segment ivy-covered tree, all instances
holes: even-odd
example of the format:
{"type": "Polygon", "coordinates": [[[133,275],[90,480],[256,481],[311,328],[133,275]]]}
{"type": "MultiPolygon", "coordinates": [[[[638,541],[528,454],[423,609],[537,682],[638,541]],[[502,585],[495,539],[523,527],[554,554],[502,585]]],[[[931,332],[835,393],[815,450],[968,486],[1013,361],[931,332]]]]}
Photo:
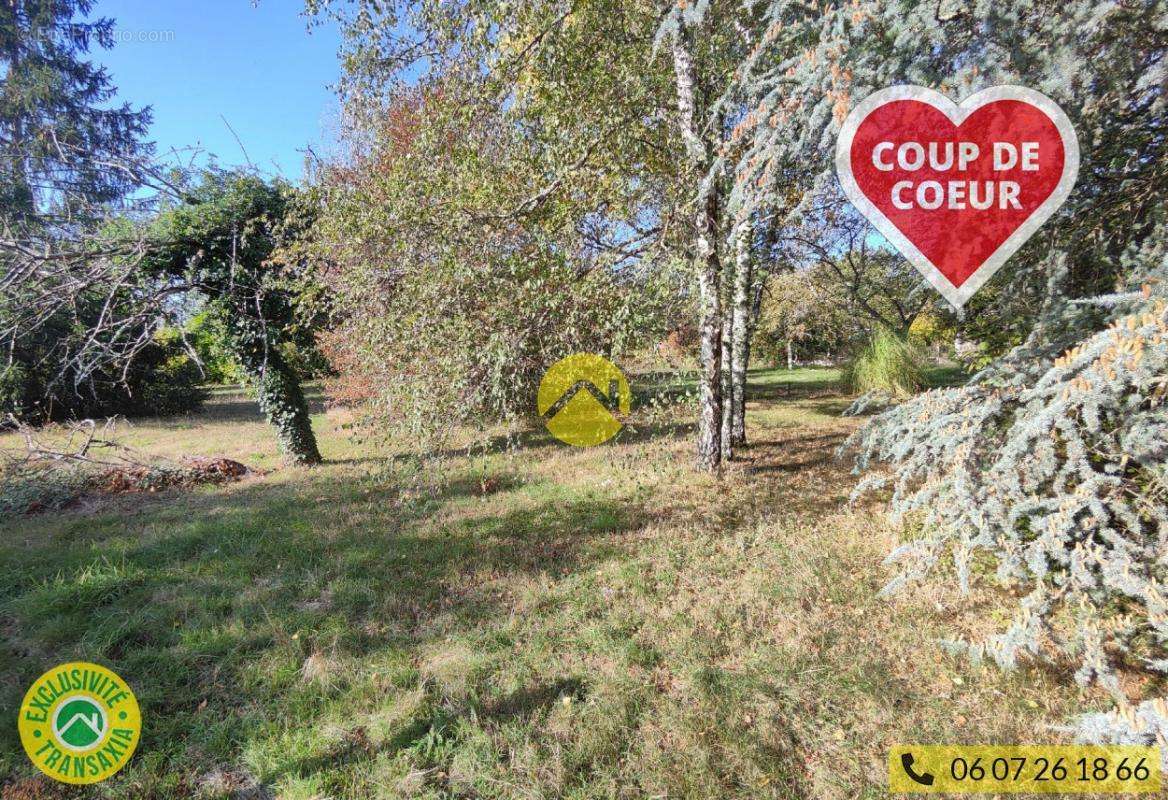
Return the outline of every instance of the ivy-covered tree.
{"type": "Polygon", "coordinates": [[[207,171],[185,194],[186,202],[163,209],[148,229],[141,269],[160,278],[174,280],[202,295],[209,311],[225,329],[231,352],[254,385],[261,409],[275,429],[280,449],[291,462],[311,465],[321,461],[299,377],[281,350],[281,345],[292,340],[295,320],[293,280],[272,260],[275,250],[305,224],[290,203],[291,187],[241,172],[207,171]]]}

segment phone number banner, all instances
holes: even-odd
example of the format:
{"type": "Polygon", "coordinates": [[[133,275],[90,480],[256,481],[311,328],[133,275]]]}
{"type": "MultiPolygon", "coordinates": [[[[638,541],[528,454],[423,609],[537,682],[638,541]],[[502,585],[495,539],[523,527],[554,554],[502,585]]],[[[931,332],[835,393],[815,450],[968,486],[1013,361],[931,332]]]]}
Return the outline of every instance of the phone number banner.
{"type": "Polygon", "coordinates": [[[1158,793],[1161,789],[1160,751],[1157,747],[1122,745],[1106,746],[1084,745],[896,745],[889,753],[889,791],[899,793],[1158,793]]]}

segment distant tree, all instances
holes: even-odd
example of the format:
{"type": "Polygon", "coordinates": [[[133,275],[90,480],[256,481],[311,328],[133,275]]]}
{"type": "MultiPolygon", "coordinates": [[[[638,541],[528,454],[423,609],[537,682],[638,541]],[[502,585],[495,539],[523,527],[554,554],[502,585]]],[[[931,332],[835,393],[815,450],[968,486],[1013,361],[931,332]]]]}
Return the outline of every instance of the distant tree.
{"type": "Polygon", "coordinates": [[[867,332],[862,317],[858,318],[846,301],[846,294],[835,281],[834,273],[819,264],[794,270],[775,273],[767,278],[762,295],[756,338],[760,352],[776,364],[784,360],[790,369],[799,355],[839,357],[864,338],[867,332]]]}
{"type": "Polygon", "coordinates": [[[818,195],[797,223],[788,225],[783,232],[783,256],[792,263],[815,265],[815,282],[851,315],[860,320],[868,330],[883,327],[903,337],[921,312],[941,305],[935,292],[914,268],[885,242],[873,237],[870,225],[854,210],[841,201],[836,190],[818,195]]]}

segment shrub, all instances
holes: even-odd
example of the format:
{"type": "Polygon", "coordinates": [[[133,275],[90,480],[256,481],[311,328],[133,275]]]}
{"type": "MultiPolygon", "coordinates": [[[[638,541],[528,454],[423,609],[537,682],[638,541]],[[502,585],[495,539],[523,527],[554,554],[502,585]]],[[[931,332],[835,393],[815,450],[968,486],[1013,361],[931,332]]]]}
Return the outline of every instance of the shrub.
{"type": "MultiPolygon", "coordinates": [[[[204,309],[190,318],[184,329],[186,340],[194,350],[201,364],[205,382],[213,384],[246,384],[249,379],[234,353],[222,315],[209,309],[204,309]]],[[[314,346],[312,330],[292,330],[289,325],[288,339],[278,342],[276,348],[290,368],[304,381],[329,375],[328,359],[314,346]]]]}
{"type": "Polygon", "coordinates": [[[88,374],[81,380],[76,380],[71,364],[62,358],[62,350],[57,347],[58,333],[47,326],[37,338],[23,340],[11,364],[0,372],[0,415],[12,415],[24,422],[34,423],[91,417],[124,416],[162,416],[189,413],[200,408],[207,395],[201,385],[204,377],[197,364],[187,353],[176,331],[163,328],[150,344],[140,350],[132,362],[119,368],[111,367],[88,374]]]}
{"type": "Polygon", "coordinates": [[[1168,264],[1160,254],[1133,279],[1144,284],[1139,290],[1068,302],[1057,287],[1065,268],[1055,269],[1046,309],[1027,341],[963,387],[931,391],[880,414],[847,443],[858,452],[857,470],[887,463],[892,471],[865,478],[856,493],[891,485],[893,513],[921,517],[927,536],[901,546],[888,557],[899,573],[884,591],[893,592],[932,573],[945,561],[954,564],[960,590],[969,591],[979,553],[996,567],[996,579],[1022,595],[1014,618],[1004,631],[977,642],[953,642],[954,647],[1009,668],[1024,657],[1068,656],[1078,664],[1077,679],[1084,684],[1097,682],[1110,691],[1120,709],[1115,713],[1084,716],[1080,733],[1093,740],[1152,741],[1168,736],[1163,700],[1130,707],[1116,675],[1119,666],[1168,672],[1168,470],[1168,264]]]}
{"type": "Polygon", "coordinates": [[[208,309],[204,309],[191,317],[185,326],[185,336],[201,362],[206,382],[214,384],[235,384],[244,383],[248,378],[233,355],[226,328],[219,316],[208,309]]]}
{"type": "Polygon", "coordinates": [[[126,395],[116,394],[111,402],[86,416],[121,414],[128,416],[169,416],[190,413],[199,409],[208,395],[203,385],[204,373],[185,350],[178,332],[171,329],[165,329],[155,336],[155,343],[143,351],[131,366],[129,374],[133,378],[126,395]]]}
{"type": "Polygon", "coordinates": [[[900,399],[908,397],[920,391],[925,382],[921,364],[922,356],[913,344],[884,327],[878,327],[869,342],[848,364],[844,374],[844,382],[858,394],[877,393],[900,399]]]}

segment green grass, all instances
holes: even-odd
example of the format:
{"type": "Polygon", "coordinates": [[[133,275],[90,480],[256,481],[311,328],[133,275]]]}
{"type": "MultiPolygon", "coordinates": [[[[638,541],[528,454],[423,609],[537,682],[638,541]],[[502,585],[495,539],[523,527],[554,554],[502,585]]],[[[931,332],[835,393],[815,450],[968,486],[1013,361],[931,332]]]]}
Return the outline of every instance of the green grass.
{"type": "Polygon", "coordinates": [[[890,603],[874,596],[886,577],[879,561],[900,535],[873,506],[846,507],[852,479],[831,452],[856,423],[838,418],[837,372],[753,372],[749,427],[754,444],[720,481],[692,473],[687,421],[633,425],[611,445],[576,451],[534,433],[514,455],[452,460],[424,486],[402,479],[379,456],[346,440],[335,414],[315,416],[326,466],[278,469],[272,437],[243,398],[225,393],[199,418],[137,425],[128,433],[136,447],[158,454],[223,454],[273,471],[233,485],[115,500],[81,511],[21,519],[0,528],[0,706],[11,721],[26,686],[49,666],[76,659],[105,663],[129,681],[143,707],[145,736],[130,765],[114,780],[80,793],[34,777],[12,725],[0,726],[0,778],[6,797],[555,798],[881,798],[888,745],[898,742],[1004,742],[1052,740],[1042,724],[1060,720],[1083,700],[1051,672],[1003,674],[944,656],[935,640],[977,627],[985,612],[968,616],[932,588],[890,603]]]}

